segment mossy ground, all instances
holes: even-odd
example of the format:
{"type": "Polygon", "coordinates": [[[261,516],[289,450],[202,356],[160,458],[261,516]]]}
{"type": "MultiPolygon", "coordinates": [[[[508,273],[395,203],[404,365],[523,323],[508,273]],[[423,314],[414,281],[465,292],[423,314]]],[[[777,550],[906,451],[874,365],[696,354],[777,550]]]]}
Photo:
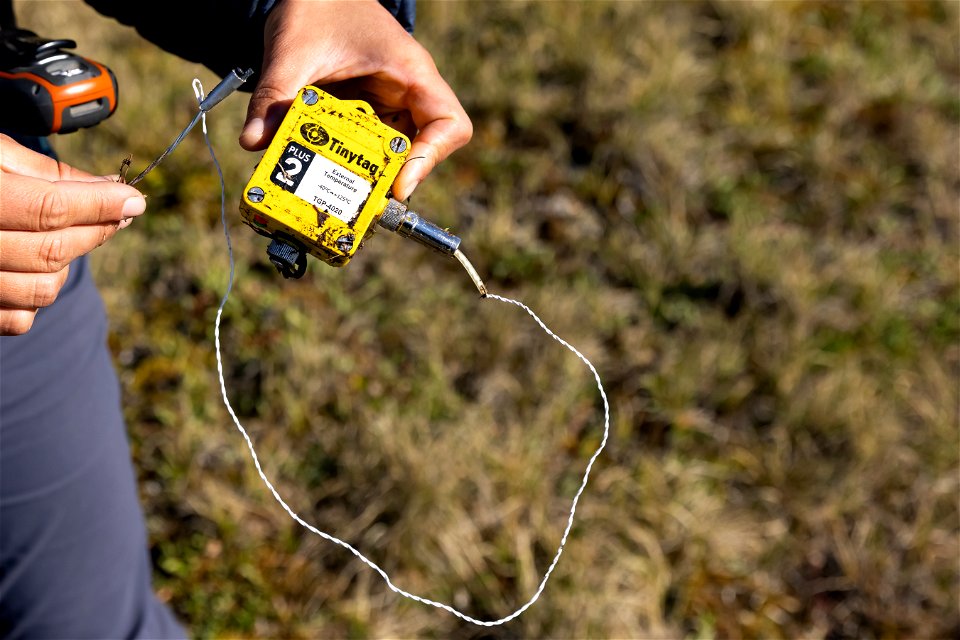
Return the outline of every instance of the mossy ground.
{"type": "MultiPolygon", "coordinates": [[[[597,364],[613,405],[612,440],[597,466],[565,554],[539,604],[503,629],[483,630],[396,596],[363,564],[291,523],[262,486],[219,398],[213,351],[213,318],[227,275],[217,182],[199,134],[193,136],[143,183],[150,211],[95,254],[149,527],[158,590],[199,637],[703,637],[956,637],[958,630],[958,414],[960,363],[960,137],[960,21],[957,3],[641,3],[419,3],[419,34],[475,121],[476,137],[420,187],[411,204],[456,231],[492,290],[522,299],[597,364]]],[[[478,299],[457,264],[381,232],[344,271],[313,263],[303,281],[282,281],[264,258],[264,241],[240,224],[235,204],[257,158],[236,146],[246,101],[235,96],[213,113],[210,126],[227,178],[238,279],[224,322],[227,386],[271,476],[296,511],[361,548],[405,588],[487,618],[504,616],[530,597],[557,543],[577,480],[600,435],[601,414],[590,374],[518,312],[478,299]]],[[[100,127],[56,141],[65,162],[111,174],[128,152],[140,168],[164,148],[195,110],[190,78],[217,81],[208,71],[172,58],[75,2],[26,2],[21,22],[51,36],[76,37],[85,53],[108,63],[121,79],[121,110],[100,127]]]]}

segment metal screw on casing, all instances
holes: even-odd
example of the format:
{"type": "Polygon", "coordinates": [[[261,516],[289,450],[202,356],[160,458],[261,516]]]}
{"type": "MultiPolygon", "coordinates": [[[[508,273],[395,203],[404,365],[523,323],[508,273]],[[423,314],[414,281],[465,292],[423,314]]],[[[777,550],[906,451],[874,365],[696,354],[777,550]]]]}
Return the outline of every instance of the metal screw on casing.
{"type": "Polygon", "coordinates": [[[317,92],[311,89],[308,89],[303,92],[302,97],[303,102],[308,105],[313,105],[317,103],[319,99],[319,96],[317,92]]]}
{"type": "Polygon", "coordinates": [[[247,193],[248,198],[251,202],[258,203],[264,201],[264,190],[259,187],[252,187],[247,193]]]}
{"type": "Polygon", "coordinates": [[[390,142],[390,147],[393,152],[397,153],[401,153],[406,150],[407,144],[403,138],[399,137],[394,137],[390,142]]]}
{"type": "Polygon", "coordinates": [[[339,237],[336,241],[336,245],[339,250],[345,254],[350,252],[353,247],[355,240],[355,236],[352,234],[347,234],[339,237]]]}

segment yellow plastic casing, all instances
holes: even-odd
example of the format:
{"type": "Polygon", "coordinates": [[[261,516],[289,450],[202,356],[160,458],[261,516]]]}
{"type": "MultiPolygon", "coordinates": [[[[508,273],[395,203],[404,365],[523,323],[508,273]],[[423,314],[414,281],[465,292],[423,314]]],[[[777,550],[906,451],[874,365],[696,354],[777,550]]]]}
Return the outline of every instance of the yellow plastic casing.
{"type": "Polygon", "coordinates": [[[381,122],[367,102],[341,100],[313,86],[305,86],[297,95],[245,188],[240,206],[242,220],[260,234],[293,244],[333,266],[345,266],[358,249],[363,239],[372,231],[388,202],[390,189],[409,152],[410,139],[381,122]]]}

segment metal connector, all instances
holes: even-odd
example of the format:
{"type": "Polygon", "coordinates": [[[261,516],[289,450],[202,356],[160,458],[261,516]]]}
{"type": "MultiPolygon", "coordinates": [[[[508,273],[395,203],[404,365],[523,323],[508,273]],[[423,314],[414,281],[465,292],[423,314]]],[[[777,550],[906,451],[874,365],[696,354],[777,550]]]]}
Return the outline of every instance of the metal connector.
{"type": "Polygon", "coordinates": [[[146,168],[132,180],[128,183],[132,186],[140,182],[147,174],[164,160],[181,142],[197,123],[201,121],[205,114],[240,87],[253,73],[252,69],[243,71],[238,68],[223,78],[204,100],[200,102],[198,112],[169,147],[146,168]]]}
{"type": "Polygon", "coordinates": [[[252,69],[243,70],[239,68],[235,68],[230,74],[226,75],[210,93],[205,98],[199,105],[201,111],[208,112],[214,107],[244,84],[253,73],[252,69]]]}
{"type": "Polygon", "coordinates": [[[461,242],[460,238],[422,218],[416,213],[407,209],[405,205],[391,198],[379,221],[379,225],[398,234],[415,240],[426,246],[444,254],[452,256],[456,253],[461,242]]]}

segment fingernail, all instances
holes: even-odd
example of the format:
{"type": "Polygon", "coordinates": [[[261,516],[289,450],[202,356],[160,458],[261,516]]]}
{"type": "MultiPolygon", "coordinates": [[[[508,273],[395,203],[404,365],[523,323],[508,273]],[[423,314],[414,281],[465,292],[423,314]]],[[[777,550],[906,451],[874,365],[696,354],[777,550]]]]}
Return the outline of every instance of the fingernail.
{"type": "Polygon", "coordinates": [[[404,184],[398,184],[393,193],[393,197],[400,201],[405,201],[411,196],[419,183],[418,179],[413,181],[408,181],[404,184]]]}
{"type": "Polygon", "coordinates": [[[146,204],[145,199],[141,196],[136,196],[128,198],[124,203],[121,212],[124,219],[142,214],[145,210],[146,204]]]}
{"type": "Polygon", "coordinates": [[[245,124],[240,137],[251,142],[255,142],[259,141],[263,134],[264,130],[264,119],[257,117],[250,120],[245,124]]]}
{"type": "Polygon", "coordinates": [[[132,216],[131,218],[126,218],[122,219],[118,225],[118,230],[123,229],[128,227],[132,224],[133,220],[132,216]]]}

